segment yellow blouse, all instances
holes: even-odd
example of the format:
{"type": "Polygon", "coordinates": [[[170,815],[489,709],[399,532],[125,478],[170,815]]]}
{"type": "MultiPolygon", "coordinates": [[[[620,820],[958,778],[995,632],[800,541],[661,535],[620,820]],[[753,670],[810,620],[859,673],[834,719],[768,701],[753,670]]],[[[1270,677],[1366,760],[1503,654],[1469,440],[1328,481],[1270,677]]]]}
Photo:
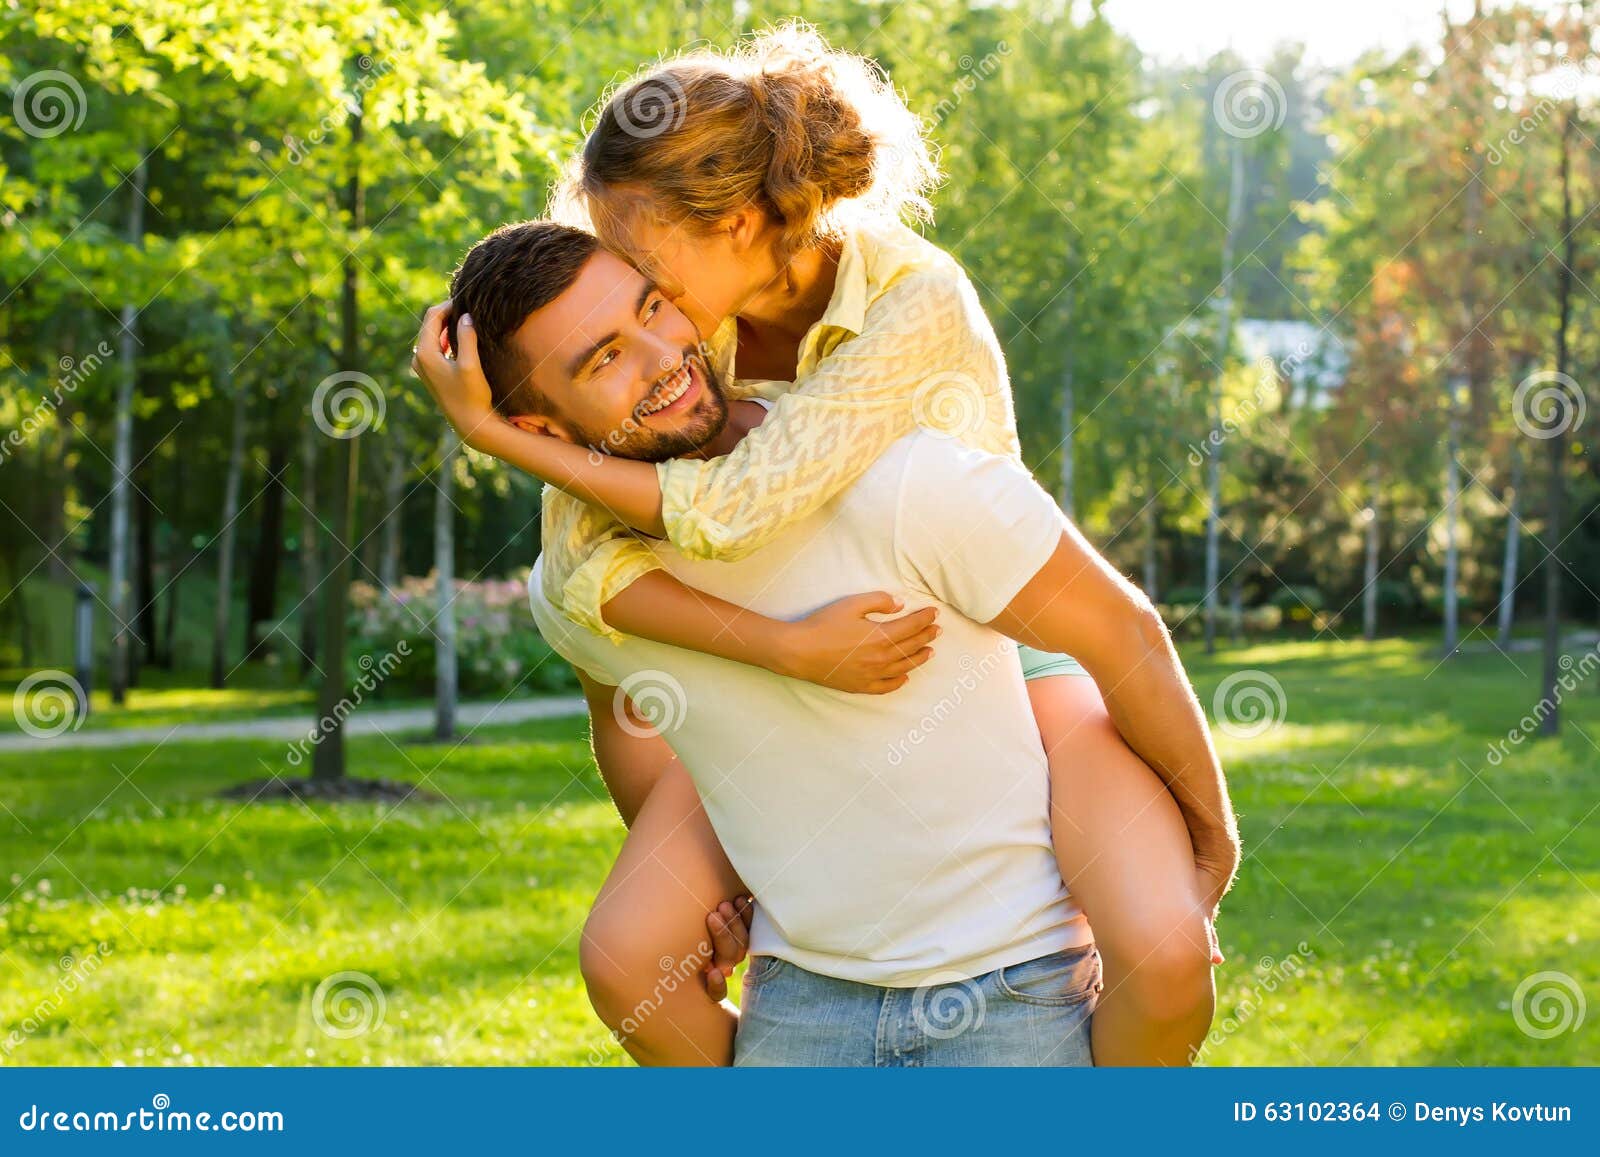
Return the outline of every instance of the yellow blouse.
{"type": "MultiPolygon", "coordinates": [[[[1021,460],[1012,399],[1002,352],[970,281],[955,259],[905,226],[883,225],[853,229],[843,238],[833,297],[801,342],[795,383],[737,382],[731,375],[736,325],[728,318],[709,344],[731,397],[762,396],[775,403],[768,417],[726,456],[706,461],[679,459],[658,464],[664,521],[671,543],[690,557],[730,560],[745,556],[850,487],[889,446],[919,426],[960,439],[968,445],[1021,460]]],[[[601,510],[548,486],[544,492],[542,535],[546,597],[571,619],[618,642],[622,637],[603,622],[600,607],[642,575],[661,566],[642,536],[601,510]]]]}

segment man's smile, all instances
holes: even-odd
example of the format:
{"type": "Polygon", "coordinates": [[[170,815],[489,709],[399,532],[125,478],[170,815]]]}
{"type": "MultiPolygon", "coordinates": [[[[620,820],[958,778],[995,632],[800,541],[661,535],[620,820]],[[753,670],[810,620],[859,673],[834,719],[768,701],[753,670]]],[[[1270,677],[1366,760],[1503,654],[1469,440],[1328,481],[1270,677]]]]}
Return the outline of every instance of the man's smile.
{"type": "Polygon", "coordinates": [[[700,368],[698,355],[686,352],[680,363],[656,381],[645,399],[634,408],[634,416],[640,420],[661,415],[670,416],[691,410],[697,403],[705,387],[704,371],[700,368]]]}

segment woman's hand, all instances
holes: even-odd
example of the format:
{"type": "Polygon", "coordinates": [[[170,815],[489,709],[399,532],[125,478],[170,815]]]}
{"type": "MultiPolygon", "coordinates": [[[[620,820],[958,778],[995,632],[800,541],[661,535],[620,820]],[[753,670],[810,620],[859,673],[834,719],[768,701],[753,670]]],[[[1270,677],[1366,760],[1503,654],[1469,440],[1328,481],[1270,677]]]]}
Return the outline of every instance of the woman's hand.
{"type": "Polygon", "coordinates": [[[424,382],[446,419],[469,446],[482,450],[478,440],[490,423],[499,423],[501,419],[494,409],[492,394],[478,357],[476,338],[470,316],[463,314],[458,323],[455,355],[449,353],[449,328],[453,306],[447,301],[433,306],[426,311],[414,350],[412,370],[424,382]]]}
{"type": "Polygon", "coordinates": [[[899,600],[884,591],[842,598],[795,622],[783,624],[772,669],[781,674],[843,691],[881,694],[896,690],[907,682],[910,672],[933,656],[930,644],[942,631],[934,622],[938,611],[933,606],[886,622],[867,618],[871,614],[892,614],[903,608],[899,600]]]}

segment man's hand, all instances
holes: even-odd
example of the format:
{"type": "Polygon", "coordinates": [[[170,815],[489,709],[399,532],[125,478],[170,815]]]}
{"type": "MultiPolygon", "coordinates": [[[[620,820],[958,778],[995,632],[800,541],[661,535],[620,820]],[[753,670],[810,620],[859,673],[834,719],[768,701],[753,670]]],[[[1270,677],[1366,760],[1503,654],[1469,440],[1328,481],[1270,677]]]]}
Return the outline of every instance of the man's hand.
{"type": "Polygon", "coordinates": [[[479,447],[476,439],[489,423],[497,423],[501,420],[494,410],[492,393],[479,361],[475,331],[469,316],[463,315],[458,321],[454,356],[450,351],[449,328],[452,317],[452,303],[447,301],[430,307],[425,313],[414,350],[412,369],[428,388],[434,400],[452,426],[469,446],[479,447]]]}
{"type": "Polygon", "coordinates": [[[782,633],[775,647],[771,667],[777,673],[846,692],[884,694],[904,686],[911,672],[932,657],[931,644],[941,631],[935,624],[936,608],[925,608],[890,621],[877,621],[867,615],[896,613],[903,605],[889,593],[876,592],[839,599],[799,620],[777,625],[782,633]]]}
{"type": "Polygon", "coordinates": [[[737,965],[744,960],[748,952],[751,916],[753,911],[753,899],[748,895],[736,897],[731,902],[725,901],[707,915],[706,924],[713,951],[713,959],[703,972],[703,979],[708,996],[714,1001],[723,1001],[728,995],[727,981],[732,976],[737,965]]]}
{"type": "Polygon", "coordinates": [[[1212,965],[1224,964],[1225,958],[1221,950],[1216,925],[1221,899],[1231,883],[1232,871],[1219,872],[1211,863],[1196,856],[1197,889],[1205,907],[1207,932],[1210,943],[1212,965]]]}

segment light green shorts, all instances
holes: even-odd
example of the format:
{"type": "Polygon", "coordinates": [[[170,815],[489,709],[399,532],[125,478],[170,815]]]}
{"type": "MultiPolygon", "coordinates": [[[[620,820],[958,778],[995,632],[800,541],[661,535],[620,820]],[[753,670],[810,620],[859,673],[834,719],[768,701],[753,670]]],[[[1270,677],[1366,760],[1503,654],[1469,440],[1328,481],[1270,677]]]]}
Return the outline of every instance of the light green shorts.
{"type": "Polygon", "coordinates": [[[1068,655],[1043,652],[1019,643],[1018,652],[1025,680],[1029,680],[1058,675],[1071,675],[1088,676],[1088,672],[1075,659],[1068,655]]]}

